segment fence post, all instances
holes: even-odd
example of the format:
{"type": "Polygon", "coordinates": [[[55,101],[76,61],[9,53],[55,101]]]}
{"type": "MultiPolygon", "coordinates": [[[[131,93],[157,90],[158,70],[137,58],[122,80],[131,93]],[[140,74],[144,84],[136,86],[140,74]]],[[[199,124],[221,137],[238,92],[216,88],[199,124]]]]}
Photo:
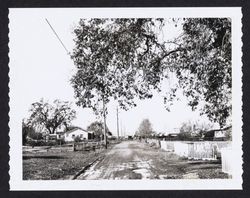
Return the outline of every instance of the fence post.
{"type": "Polygon", "coordinates": [[[73,145],[73,151],[76,151],[75,144],[74,142],[73,145]]]}

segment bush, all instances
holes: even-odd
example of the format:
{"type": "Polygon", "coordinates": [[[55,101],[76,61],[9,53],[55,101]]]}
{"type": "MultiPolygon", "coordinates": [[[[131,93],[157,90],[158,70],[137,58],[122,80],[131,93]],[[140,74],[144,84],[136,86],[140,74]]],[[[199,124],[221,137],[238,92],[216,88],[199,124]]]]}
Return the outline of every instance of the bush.
{"type": "Polygon", "coordinates": [[[43,142],[46,144],[43,146],[56,146],[57,145],[57,141],[49,141],[47,142],[43,142]]]}
{"type": "Polygon", "coordinates": [[[80,137],[78,136],[76,136],[74,140],[74,142],[81,142],[82,141],[80,137]]]}
{"type": "Polygon", "coordinates": [[[50,141],[46,142],[43,140],[33,140],[29,139],[29,141],[28,139],[26,144],[29,146],[33,146],[31,147],[38,146],[54,146],[59,145],[58,141],[50,141]]]}
{"type": "Polygon", "coordinates": [[[178,135],[179,140],[185,140],[183,141],[187,140],[190,140],[192,137],[190,132],[180,132],[178,135]]]}
{"type": "Polygon", "coordinates": [[[46,146],[46,142],[45,142],[41,140],[29,140],[31,139],[27,140],[26,144],[33,147],[36,146],[46,146]]]}
{"type": "Polygon", "coordinates": [[[29,131],[28,136],[29,137],[32,139],[37,140],[42,140],[43,138],[43,137],[42,133],[33,131],[29,131]]]}
{"type": "Polygon", "coordinates": [[[22,125],[22,134],[23,138],[22,136],[23,145],[26,145],[28,140],[28,138],[34,139],[39,140],[37,139],[42,139],[42,134],[40,133],[36,133],[34,128],[33,127],[28,125],[23,122],[22,125]]]}

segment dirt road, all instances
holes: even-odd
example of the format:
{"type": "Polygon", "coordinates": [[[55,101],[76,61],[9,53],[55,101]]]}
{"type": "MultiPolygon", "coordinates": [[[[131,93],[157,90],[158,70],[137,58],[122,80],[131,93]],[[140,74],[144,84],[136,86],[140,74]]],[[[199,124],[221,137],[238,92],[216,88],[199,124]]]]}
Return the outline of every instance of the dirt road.
{"type": "Polygon", "coordinates": [[[220,164],[199,162],[192,162],[185,160],[181,159],[177,156],[171,153],[166,152],[155,148],[151,148],[148,144],[142,143],[135,141],[126,141],[116,145],[106,154],[104,159],[96,163],[76,179],[87,179],[91,180],[100,179],[175,179],[186,178],[191,179],[200,178],[199,170],[201,167],[203,171],[209,171],[215,173],[213,178],[220,177],[220,164]]]}

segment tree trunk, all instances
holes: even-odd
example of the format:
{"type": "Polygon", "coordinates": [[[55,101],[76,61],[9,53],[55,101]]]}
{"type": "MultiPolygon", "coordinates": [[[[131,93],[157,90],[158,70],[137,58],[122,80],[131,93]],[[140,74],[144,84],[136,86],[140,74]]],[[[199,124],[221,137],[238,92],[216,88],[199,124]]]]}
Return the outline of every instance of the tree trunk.
{"type": "Polygon", "coordinates": [[[52,134],[56,134],[55,133],[56,128],[53,128],[52,133],[52,134]]]}
{"type": "Polygon", "coordinates": [[[50,128],[48,126],[47,130],[49,131],[49,134],[52,134],[52,132],[50,128]]]}

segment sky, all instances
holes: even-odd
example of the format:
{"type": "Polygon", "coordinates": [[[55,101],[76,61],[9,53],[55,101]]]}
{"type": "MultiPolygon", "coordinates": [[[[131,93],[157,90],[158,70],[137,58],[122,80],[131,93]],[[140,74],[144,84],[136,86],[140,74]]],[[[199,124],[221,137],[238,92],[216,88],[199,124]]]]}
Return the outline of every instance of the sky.
{"type": "MultiPolygon", "coordinates": [[[[62,9],[53,10],[51,9],[29,9],[29,11],[22,9],[11,9],[9,17],[10,21],[9,27],[10,29],[10,41],[9,45],[10,49],[10,67],[11,95],[14,96],[13,100],[18,107],[18,112],[24,118],[28,117],[31,104],[38,101],[42,98],[51,102],[56,99],[73,102],[72,107],[77,111],[77,117],[72,124],[86,129],[89,124],[97,119],[91,109],[84,109],[75,105],[74,91],[69,81],[74,73],[74,66],[73,62],[54,34],[44,19],[47,18],[69,51],[72,51],[74,44],[72,31],[77,24],[80,18],[85,18],[80,9],[74,12],[69,12],[62,9]]],[[[137,107],[127,111],[119,110],[120,132],[125,135],[132,135],[138,128],[143,119],[148,118],[152,124],[153,129],[157,132],[172,132],[184,122],[200,120],[205,121],[209,120],[205,116],[201,117],[198,111],[193,112],[187,104],[185,97],[181,97],[180,101],[175,102],[171,109],[171,113],[165,110],[161,94],[155,94],[152,99],[137,101],[137,107]]],[[[109,102],[108,109],[107,124],[112,133],[116,135],[117,128],[116,121],[116,102],[109,102]]],[[[164,35],[164,39],[170,39],[176,36],[181,32],[181,28],[170,25],[166,28],[170,34],[164,35]]]]}

